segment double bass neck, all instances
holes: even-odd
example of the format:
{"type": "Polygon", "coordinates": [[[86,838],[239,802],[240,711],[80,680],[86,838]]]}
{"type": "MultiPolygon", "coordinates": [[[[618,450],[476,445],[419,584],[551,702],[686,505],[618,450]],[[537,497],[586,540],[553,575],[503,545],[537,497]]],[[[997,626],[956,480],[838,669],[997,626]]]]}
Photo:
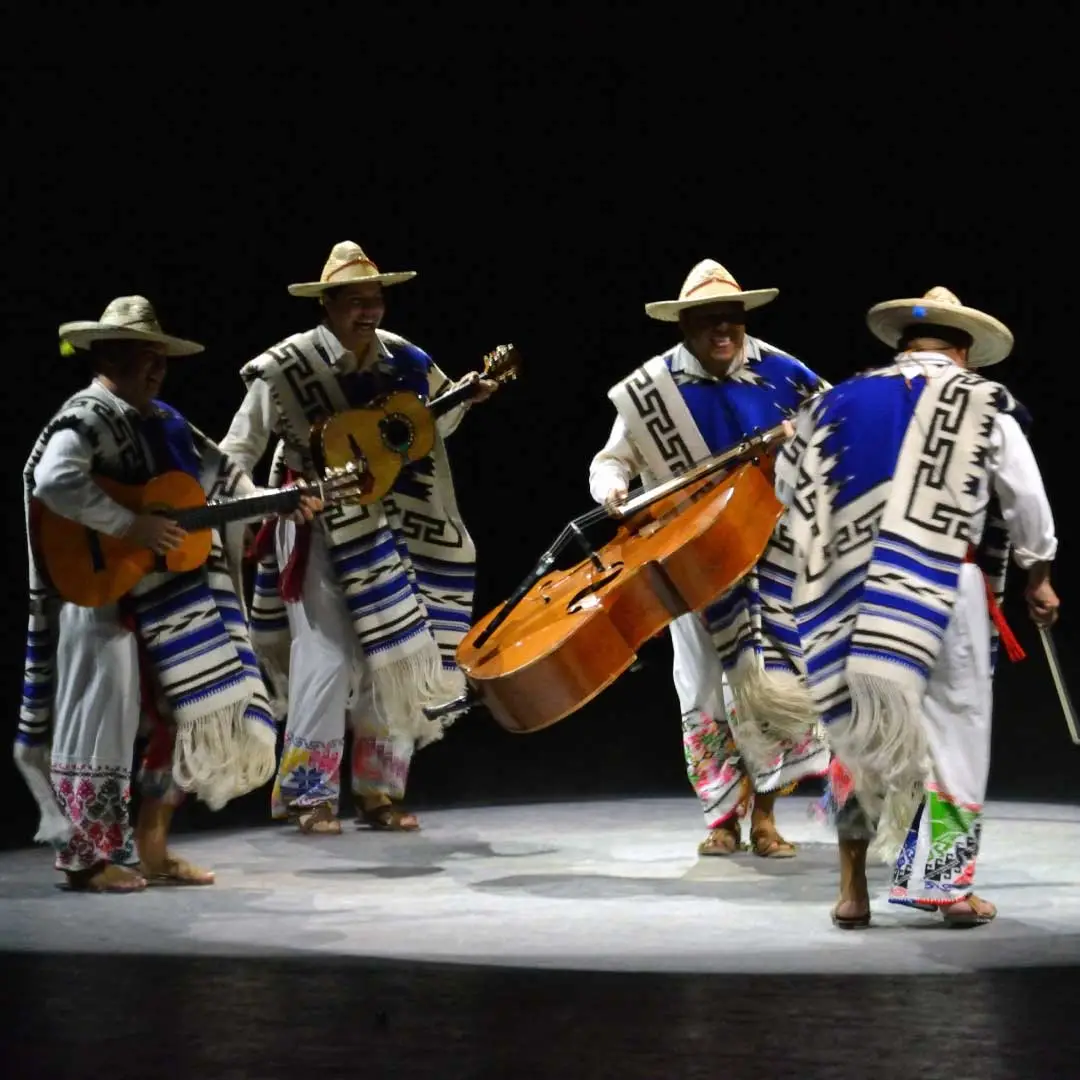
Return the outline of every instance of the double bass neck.
{"type": "Polygon", "coordinates": [[[669,480],[663,482],[624,502],[610,511],[611,516],[617,520],[624,521],[667,497],[692,484],[715,473],[763,454],[770,452],[775,444],[786,440],[793,435],[794,429],[790,421],[786,421],[757,435],[748,437],[726,451],[702,461],[669,480]]]}

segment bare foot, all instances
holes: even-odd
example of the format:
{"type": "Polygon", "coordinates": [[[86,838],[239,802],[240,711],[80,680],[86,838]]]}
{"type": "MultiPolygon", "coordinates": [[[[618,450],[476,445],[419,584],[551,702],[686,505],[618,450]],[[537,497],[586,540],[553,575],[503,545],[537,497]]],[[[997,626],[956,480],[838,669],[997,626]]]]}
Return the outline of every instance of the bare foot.
{"type": "Polygon", "coordinates": [[[72,891],[80,891],[102,893],[128,893],[141,891],[147,887],[147,880],[140,874],[121,866],[103,863],[86,870],[66,872],[67,884],[72,891]]]}
{"type": "Polygon", "coordinates": [[[140,870],[145,876],[148,884],[154,885],[201,886],[214,884],[215,878],[214,873],[195,866],[168,851],[162,861],[151,864],[144,860],[140,865],[140,870]]]}

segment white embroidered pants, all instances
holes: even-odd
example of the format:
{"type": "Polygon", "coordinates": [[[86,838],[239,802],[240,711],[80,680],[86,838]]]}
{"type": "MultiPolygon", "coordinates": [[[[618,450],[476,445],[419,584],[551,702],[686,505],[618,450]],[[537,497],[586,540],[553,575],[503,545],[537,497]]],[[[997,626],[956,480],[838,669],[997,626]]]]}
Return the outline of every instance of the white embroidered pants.
{"type": "Polygon", "coordinates": [[[56,868],[75,872],[103,862],[131,862],[134,856],[129,817],[132,764],[141,715],[137,638],[121,625],[116,605],[92,609],[64,603],[59,614],[51,769],[52,783],[60,803],[75,828],[71,840],[57,851],[56,868]]]}
{"type": "Polygon", "coordinates": [[[739,751],[732,725],[735,715],[732,695],[720,660],[707,629],[698,615],[690,613],[675,620],[670,627],[674,653],[673,676],[682,714],[683,742],[689,780],[702,804],[706,827],[713,830],[745,807],[747,783],[755,791],[763,793],[778,791],[802,779],[823,774],[828,767],[829,755],[827,748],[816,742],[787,752],[767,769],[750,777],[739,751]]]}
{"type": "Polygon", "coordinates": [[[891,899],[898,903],[911,902],[946,904],[965,898],[972,890],[981,836],[983,807],[989,775],[992,708],[992,676],[990,666],[990,620],[984,581],[979,569],[971,563],[961,567],[957,601],[944,635],[938,661],[931,674],[922,703],[922,717],[932,763],[923,798],[896,864],[891,899]]]}
{"type": "MultiPolygon", "coordinates": [[[[288,714],[282,755],[272,797],[272,816],[283,819],[294,802],[301,806],[330,802],[337,808],[340,794],[340,774],[347,720],[353,732],[352,785],[355,794],[384,794],[398,800],[403,797],[413,750],[412,740],[389,736],[378,719],[372,699],[370,679],[343,596],[337,583],[321,530],[313,528],[301,599],[286,604],[291,636],[288,714]]],[[[281,523],[276,535],[278,566],[284,568],[291,553],[295,535],[293,523],[281,523]]]]}

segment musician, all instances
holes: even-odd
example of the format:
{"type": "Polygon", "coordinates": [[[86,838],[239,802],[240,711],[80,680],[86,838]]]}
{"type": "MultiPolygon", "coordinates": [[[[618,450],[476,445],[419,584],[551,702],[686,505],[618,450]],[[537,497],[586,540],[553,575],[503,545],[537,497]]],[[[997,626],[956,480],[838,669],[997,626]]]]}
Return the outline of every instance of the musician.
{"type": "Polygon", "coordinates": [[[890,365],[843,382],[798,418],[795,437],[777,464],[777,490],[789,507],[794,619],[812,692],[823,714],[837,769],[830,781],[837,804],[841,885],[832,920],[841,928],[867,927],[871,916],[864,861],[876,826],[875,852],[895,864],[890,901],[940,914],[952,926],[978,926],[995,918],[996,908],[973,892],[989,766],[994,655],[999,640],[1013,660],[1024,655],[999,612],[1009,554],[1027,573],[1028,612],[1040,627],[1055,622],[1060,605],[1049,575],[1057,549],[1054,521],[1038,467],[1022,428],[1027,415],[1004,387],[981,376],[981,370],[1004,360],[1013,348],[1013,334],[998,319],[962,304],[951,291],[937,286],[921,298],[888,301],[871,308],[866,319],[874,336],[898,351],[890,365]]]}
{"type": "MultiPolygon", "coordinates": [[[[443,440],[456,429],[471,401],[440,416],[433,454],[403,471],[389,496],[369,506],[344,508],[322,517],[317,527],[286,526],[261,533],[252,625],[254,643],[287,706],[285,741],[272,798],[272,816],[293,819],[305,833],[338,833],[339,774],[347,713],[354,736],[352,776],[362,822],[376,829],[416,831],[420,822],[400,806],[413,753],[442,735],[443,723],[426,719],[421,709],[459,695],[465,687],[454,653],[471,620],[476,550],[459,512],[443,440]]],[[[278,437],[270,484],[294,475],[315,476],[308,432],[315,421],[367,403],[381,393],[405,388],[428,400],[452,388],[448,379],[423,349],[380,327],[385,311],[384,288],[415,278],[415,271],[382,273],[357,244],[343,241],[333,248],[318,281],[289,286],[291,295],[319,299],[320,319],[316,326],[285,339],[241,368],[248,392],[222,444],[229,454],[252,469],[274,436],[278,437]]],[[[473,373],[460,382],[474,385],[473,401],[485,400],[495,385],[473,373]]]]}
{"type": "MultiPolygon", "coordinates": [[[[57,866],[72,889],[126,893],[156,883],[210,885],[215,877],[169,851],[166,838],[175,808],[191,790],[214,808],[268,780],[274,767],[274,729],[266,694],[248,639],[236,590],[216,531],[211,561],[202,569],[185,573],[153,572],[117,604],[88,609],[62,600],[48,582],[35,524],[39,505],[109,536],[120,537],[163,555],[183,542],[184,531],[167,517],[130,511],[109,497],[91,478],[96,472],[123,483],[141,484],[162,471],[182,470],[197,478],[208,495],[229,496],[256,491],[250,479],[174,409],[158,399],[169,359],[201,353],[203,346],[162,333],[152,305],[142,296],[113,299],[99,319],[61,325],[62,352],[87,351],[94,376],[91,384],[64,403],[39,436],[24,469],[30,559],[30,612],[23,702],[15,753],[17,762],[42,810],[38,839],[54,842],[57,866]],[[139,777],[142,799],[134,834],[129,826],[130,770],[141,720],[149,722],[151,736],[139,777]]],[[[308,520],[319,501],[307,499],[300,514],[308,520]]]]}
{"type": "MultiPolygon", "coordinates": [[[[762,857],[792,857],[796,850],[776,830],[774,798],[804,779],[825,774],[829,752],[814,734],[813,707],[793,668],[761,626],[766,581],[756,570],[703,614],[687,614],[673,622],[674,678],[682,713],[684,751],[690,780],[703,806],[708,835],[698,848],[702,855],[728,855],[742,848],[740,819],[750,812],[750,848],[762,857]],[[783,712],[799,734],[773,746],[756,728],[783,712]]],[[[606,445],[591,461],[590,489],[595,501],[613,506],[626,499],[631,481],[638,475],[648,484],[662,482],[699,461],[793,415],[801,402],[826,384],[799,361],[746,331],[752,313],[778,296],[778,289],[743,290],[729,270],[708,258],[691,269],[677,299],[646,304],[646,313],[657,321],[678,322],[683,341],[644,365],[608,392],[618,413],[606,445]]]]}

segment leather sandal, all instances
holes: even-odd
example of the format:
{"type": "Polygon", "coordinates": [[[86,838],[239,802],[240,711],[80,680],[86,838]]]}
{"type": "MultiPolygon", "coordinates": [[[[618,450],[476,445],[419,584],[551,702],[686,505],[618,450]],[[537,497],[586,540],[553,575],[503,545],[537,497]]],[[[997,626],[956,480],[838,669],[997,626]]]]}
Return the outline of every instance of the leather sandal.
{"type": "Polygon", "coordinates": [[[945,924],[954,928],[969,928],[986,924],[996,919],[997,911],[995,906],[970,893],[968,896],[948,904],[938,904],[914,901],[906,905],[912,909],[931,914],[940,914],[945,924]],[[973,909],[972,911],[950,914],[960,903],[968,903],[973,909]],[[982,906],[981,912],[978,906],[982,906]]]}
{"type": "Polygon", "coordinates": [[[152,868],[143,862],[138,869],[150,887],[164,885],[181,887],[190,886],[195,887],[215,884],[214,874],[193,865],[185,859],[169,854],[160,867],[152,868]]]}
{"type": "Polygon", "coordinates": [[[362,806],[358,818],[358,823],[367,825],[371,828],[378,831],[419,831],[420,825],[412,813],[399,806],[395,806],[388,801],[373,807],[362,806]],[[406,823],[405,818],[412,818],[411,822],[406,823]]]}
{"type": "Polygon", "coordinates": [[[779,834],[772,822],[764,825],[760,825],[751,829],[751,849],[755,855],[765,858],[790,858],[796,856],[796,850],[794,845],[787,841],[779,834]]]}
{"type": "Polygon", "coordinates": [[[963,899],[942,908],[943,921],[945,925],[954,928],[970,928],[987,924],[993,921],[997,915],[997,909],[993,904],[978,897],[974,894],[970,894],[963,899]],[[967,903],[971,910],[954,914],[952,913],[957,905],[962,903],[967,903]]]}
{"type": "Polygon", "coordinates": [[[868,905],[865,912],[855,915],[840,916],[837,911],[845,901],[840,899],[831,911],[831,918],[834,925],[840,929],[849,930],[869,928],[871,921],[871,914],[868,905]]]}
{"type": "Polygon", "coordinates": [[[342,833],[341,823],[338,819],[331,803],[327,802],[323,802],[313,805],[306,805],[294,803],[289,807],[289,817],[298,827],[303,834],[337,835],[342,833]]]}
{"type": "Polygon", "coordinates": [[[99,863],[92,867],[75,871],[65,871],[65,881],[61,887],[67,891],[80,892],[121,894],[140,892],[147,887],[148,882],[139,871],[111,864],[99,863]]]}
{"type": "Polygon", "coordinates": [[[710,830],[706,838],[698,847],[698,853],[702,856],[728,856],[742,850],[741,831],[737,820],[733,827],[725,823],[710,830]]]}

